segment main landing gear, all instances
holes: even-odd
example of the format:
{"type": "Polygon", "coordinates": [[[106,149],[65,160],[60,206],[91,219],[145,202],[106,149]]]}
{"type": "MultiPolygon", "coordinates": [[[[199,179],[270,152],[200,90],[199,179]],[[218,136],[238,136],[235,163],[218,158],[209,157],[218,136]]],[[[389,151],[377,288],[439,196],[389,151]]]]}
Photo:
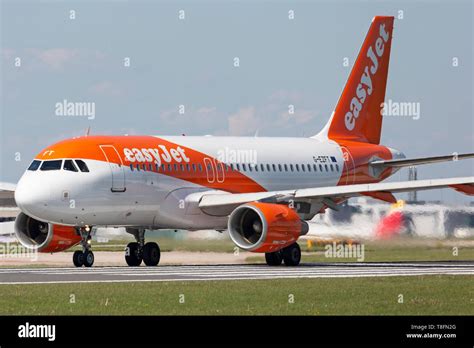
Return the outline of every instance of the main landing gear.
{"type": "Polygon", "coordinates": [[[278,251],[269,253],[265,253],[265,257],[267,265],[272,266],[279,266],[284,260],[285,266],[295,266],[299,265],[301,258],[301,250],[298,244],[294,243],[278,251]]]}
{"type": "Polygon", "coordinates": [[[130,266],[140,266],[141,263],[144,262],[146,266],[157,266],[160,260],[160,249],[157,243],[153,242],[145,243],[145,237],[144,239],[145,229],[133,229],[127,228],[127,232],[133,234],[137,242],[132,242],[128,244],[125,253],[125,257],[126,263],[130,266]]]}
{"type": "Polygon", "coordinates": [[[73,264],[77,267],[83,267],[81,266],[90,267],[94,264],[94,255],[91,249],[91,228],[88,226],[79,228],[79,232],[81,237],[81,241],[82,251],[78,250],[74,252],[73,257],[73,264]]]}

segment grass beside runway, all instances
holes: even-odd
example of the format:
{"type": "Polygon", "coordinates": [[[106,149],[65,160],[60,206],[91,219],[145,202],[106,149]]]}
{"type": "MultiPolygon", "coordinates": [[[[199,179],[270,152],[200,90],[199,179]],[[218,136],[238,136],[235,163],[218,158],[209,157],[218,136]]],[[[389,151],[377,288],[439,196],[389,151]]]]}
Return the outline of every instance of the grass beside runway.
{"type": "Polygon", "coordinates": [[[293,279],[173,282],[105,283],[14,285],[0,285],[0,315],[175,315],[358,315],[388,314],[399,315],[409,314],[416,315],[474,315],[474,276],[438,276],[377,277],[371,278],[293,279]],[[404,303],[399,303],[402,295],[404,303]]]}

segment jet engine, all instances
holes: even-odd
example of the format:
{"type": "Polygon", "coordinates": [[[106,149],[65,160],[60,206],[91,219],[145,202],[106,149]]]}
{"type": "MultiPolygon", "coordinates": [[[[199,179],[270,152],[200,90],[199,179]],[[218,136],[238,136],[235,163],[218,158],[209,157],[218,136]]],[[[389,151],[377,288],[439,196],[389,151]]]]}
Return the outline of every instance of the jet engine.
{"type": "Polygon", "coordinates": [[[231,239],[238,247],[248,251],[265,253],[274,252],[296,242],[299,237],[307,233],[309,228],[307,223],[301,220],[297,213],[287,205],[279,204],[255,202],[251,202],[237,207],[231,214],[228,221],[228,228],[231,239]]]}
{"type": "Polygon", "coordinates": [[[77,244],[81,241],[81,238],[74,227],[70,226],[57,225],[45,222],[39,221],[21,212],[16,218],[14,227],[15,235],[22,245],[30,249],[35,249],[39,252],[57,252],[65,250],[77,244]]]}

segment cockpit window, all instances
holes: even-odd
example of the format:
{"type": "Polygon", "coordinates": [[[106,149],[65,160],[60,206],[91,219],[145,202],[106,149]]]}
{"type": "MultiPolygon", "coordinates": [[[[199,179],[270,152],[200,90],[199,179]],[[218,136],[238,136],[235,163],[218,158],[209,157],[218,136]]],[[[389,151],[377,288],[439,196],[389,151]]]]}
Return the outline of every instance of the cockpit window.
{"type": "Polygon", "coordinates": [[[67,171],[78,172],[78,170],[76,166],[72,160],[65,160],[64,162],[63,169],[67,171]]]}
{"type": "Polygon", "coordinates": [[[50,161],[44,161],[41,166],[40,170],[42,171],[57,170],[61,170],[62,160],[52,160],[50,161]]]}
{"type": "Polygon", "coordinates": [[[39,167],[41,163],[41,161],[35,160],[33,160],[33,161],[28,168],[28,170],[32,171],[36,171],[39,167]]]}
{"type": "Polygon", "coordinates": [[[81,160],[75,160],[75,161],[81,172],[89,172],[89,170],[85,162],[81,160]]]}

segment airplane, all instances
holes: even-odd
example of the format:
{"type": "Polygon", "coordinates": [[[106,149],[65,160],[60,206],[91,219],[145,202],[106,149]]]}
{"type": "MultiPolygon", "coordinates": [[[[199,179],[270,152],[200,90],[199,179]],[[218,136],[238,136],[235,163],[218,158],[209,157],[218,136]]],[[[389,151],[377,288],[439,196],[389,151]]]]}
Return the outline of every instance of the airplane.
{"type": "Polygon", "coordinates": [[[73,253],[73,264],[78,267],[91,267],[94,262],[91,241],[91,229],[98,227],[124,227],[137,240],[127,245],[124,261],[130,266],[157,266],[160,260],[160,249],[157,243],[144,241],[146,229],[227,230],[234,244],[243,250],[265,254],[266,263],[271,266],[281,265],[296,266],[300,264],[301,252],[297,239],[308,232],[308,220],[328,209],[337,209],[337,205],[352,197],[367,196],[391,203],[397,202],[393,193],[449,187],[465,194],[474,195],[474,176],[399,182],[381,182],[403,167],[472,158],[474,153],[407,159],[401,151],[380,144],[382,121],[382,106],[385,96],[394,21],[393,16],[375,16],[373,20],[336,107],[324,128],[317,134],[308,138],[292,137],[150,136],[82,136],[61,141],[42,150],[33,160],[16,185],[0,185],[4,195],[10,194],[21,211],[15,221],[15,235],[24,246],[48,253],[60,252],[79,244],[83,247],[73,253]]]}

